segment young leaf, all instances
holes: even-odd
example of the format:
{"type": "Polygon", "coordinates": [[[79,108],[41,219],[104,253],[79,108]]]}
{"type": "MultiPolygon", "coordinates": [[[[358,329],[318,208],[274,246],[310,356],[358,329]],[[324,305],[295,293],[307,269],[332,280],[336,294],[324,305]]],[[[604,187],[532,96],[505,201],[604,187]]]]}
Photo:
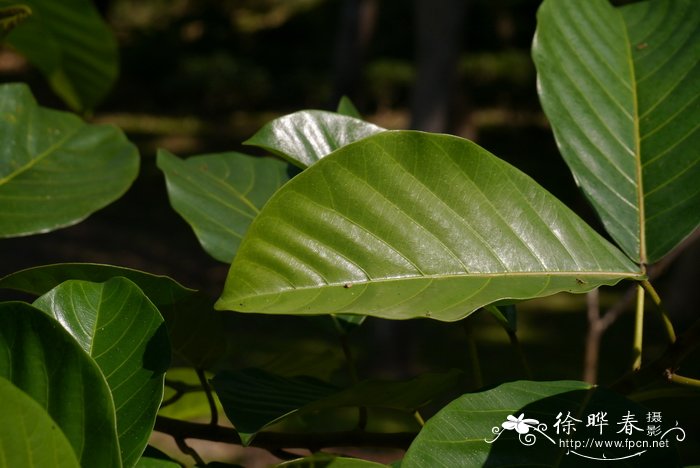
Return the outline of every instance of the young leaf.
{"type": "Polygon", "coordinates": [[[641,277],[638,267],[532,179],[471,142],[456,137],[408,131],[384,132],[342,148],[297,176],[275,194],[251,226],[235,258],[217,308],[247,312],[286,314],[351,313],[398,319],[426,316],[446,321],[459,320],[481,306],[503,299],[518,300],[549,295],[560,291],[585,292],[604,284],[614,284],[623,279],[641,277]]]}
{"type": "MultiPolygon", "coordinates": [[[[7,37],[7,42],[24,55],[43,73],[54,91],[61,98],[74,110],[79,111],[90,110],[101,101],[112,87],[118,75],[118,53],[116,39],[90,0],[22,0],[22,3],[31,9],[32,15],[19,27],[13,30],[7,37]]],[[[15,1],[7,0],[0,0],[0,6],[12,5],[15,1]]]]}
{"type": "Polygon", "coordinates": [[[20,84],[0,85],[0,139],[3,143],[0,147],[0,204],[3,208],[0,214],[0,237],[11,237],[46,232],[74,224],[120,197],[128,188],[138,174],[139,160],[137,150],[116,127],[88,125],[72,114],[39,107],[27,87],[20,84]]]}
{"type": "MultiPolygon", "coordinates": [[[[588,467],[597,460],[629,464],[623,466],[680,466],[677,452],[672,448],[676,438],[676,431],[666,436],[671,445],[664,448],[636,449],[625,446],[625,440],[651,444],[653,436],[647,436],[646,419],[649,410],[612,392],[583,382],[569,381],[539,382],[521,381],[504,384],[487,391],[463,395],[449,404],[429,420],[411,445],[402,462],[402,468],[437,466],[497,466],[588,467]],[[620,422],[629,412],[636,422],[632,436],[622,431],[620,422]],[[596,447],[590,440],[611,440],[611,446],[596,447]],[[603,417],[591,421],[588,416],[602,413],[603,417]]],[[[671,428],[673,423],[664,424],[664,430],[671,428]]]]}
{"type": "Polygon", "coordinates": [[[608,0],[545,0],[538,13],[538,26],[533,45],[533,56],[538,72],[538,88],[542,105],[551,122],[558,145],[576,180],[592,203],[612,237],[634,261],[649,264],[660,259],[700,225],[700,191],[697,181],[700,177],[698,150],[700,146],[700,108],[697,104],[700,93],[697,83],[700,78],[700,10],[693,0],[655,0],[614,8],[608,0]]]}
{"type": "Polygon", "coordinates": [[[32,294],[37,296],[42,295],[64,282],[70,280],[81,280],[95,282],[103,282],[115,277],[124,277],[134,282],[155,305],[160,307],[173,304],[185,299],[194,294],[194,290],[184,287],[169,277],[152,274],[124,267],[108,265],[84,263],[65,263],[61,264],[47,265],[25,269],[8,275],[0,279],[0,288],[12,289],[32,294]]]}
{"type": "Polygon", "coordinates": [[[244,144],[261,147],[287,160],[291,163],[303,169],[307,168],[328,154],[348,144],[374,134],[384,131],[382,128],[356,118],[325,111],[311,110],[305,110],[284,116],[269,122],[244,144]]]}
{"type": "Polygon", "coordinates": [[[412,412],[428,403],[436,396],[456,386],[462,374],[458,371],[452,371],[442,374],[424,374],[410,380],[393,382],[371,380],[360,382],[352,387],[343,389],[309,377],[283,377],[271,374],[258,369],[248,369],[239,371],[225,371],[216,375],[212,382],[227,415],[236,428],[244,444],[249,444],[258,432],[291,415],[327,409],[356,406],[390,408],[412,412]]]}
{"type": "Polygon", "coordinates": [[[7,380],[0,376],[0,400],[3,406],[0,412],[0,464],[3,468],[15,467],[38,468],[50,467],[61,468],[80,468],[76,455],[67,438],[45,410],[35,401],[7,380]]]}
{"type": "Polygon", "coordinates": [[[124,278],[114,278],[104,283],[94,283],[83,281],[67,281],[37,300],[33,305],[54,317],[75,339],[87,354],[93,357],[107,380],[116,409],[117,430],[124,466],[133,466],[140,457],[147,444],[163,394],[164,377],[170,361],[170,347],[163,320],[158,311],[135,284],[124,278]]]}
{"type": "Polygon", "coordinates": [[[80,466],[113,468],[122,467],[117,435],[114,403],[106,381],[97,365],[57,321],[26,303],[18,302],[0,302],[0,377],[7,379],[43,407],[64,433],[80,461],[80,466]]]}
{"type": "Polygon", "coordinates": [[[254,157],[234,152],[197,156],[182,160],[164,150],[159,150],[156,162],[165,175],[171,205],[192,227],[200,243],[207,253],[216,259],[230,264],[236,252],[241,239],[252,221],[264,204],[275,191],[290,179],[289,165],[275,159],[254,157]]]}

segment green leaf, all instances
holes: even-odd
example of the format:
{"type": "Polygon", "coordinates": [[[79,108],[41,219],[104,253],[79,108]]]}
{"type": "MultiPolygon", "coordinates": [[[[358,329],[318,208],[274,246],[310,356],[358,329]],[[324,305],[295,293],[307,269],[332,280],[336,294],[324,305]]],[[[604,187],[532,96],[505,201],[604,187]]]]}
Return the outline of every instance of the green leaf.
{"type": "Polygon", "coordinates": [[[42,295],[64,282],[70,280],[82,280],[96,282],[103,282],[115,277],[124,277],[134,282],[153,303],[158,307],[173,304],[190,296],[196,292],[181,285],[169,277],[152,274],[128,268],[109,265],[85,263],[65,263],[33,267],[10,274],[0,279],[0,288],[12,289],[32,294],[37,296],[42,295]]]}
{"type": "Polygon", "coordinates": [[[207,253],[216,259],[228,263],[232,261],[241,239],[254,218],[271,195],[280,187],[290,179],[289,166],[281,161],[269,158],[253,157],[233,152],[197,156],[182,160],[162,149],[158,151],[157,164],[165,175],[171,205],[192,227],[200,243],[207,253]]]}
{"type": "Polygon", "coordinates": [[[26,303],[18,302],[0,303],[0,376],[9,380],[46,410],[65,435],[84,467],[122,467],[115,419],[115,409],[109,387],[96,363],[88,356],[80,346],[55,320],[26,303]]]}
{"type": "Polygon", "coordinates": [[[31,8],[26,5],[20,4],[16,4],[8,7],[0,7],[0,40],[3,40],[6,34],[23,22],[32,14],[31,8]]]}
{"type": "MultiPolygon", "coordinates": [[[[504,384],[489,391],[464,395],[450,403],[428,421],[408,450],[401,464],[402,468],[450,466],[494,466],[588,467],[597,462],[590,458],[609,461],[620,458],[614,462],[625,466],[679,466],[678,453],[672,448],[641,448],[614,447],[596,448],[590,440],[618,442],[623,445],[626,440],[651,443],[660,438],[647,435],[647,414],[649,410],[605,389],[574,381],[538,382],[521,381],[504,384]],[[632,430],[633,434],[627,435],[620,424],[629,411],[640,430],[632,430]],[[527,433],[517,433],[516,427],[506,428],[502,424],[521,415],[523,420],[519,425],[522,431],[527,424],[527,433]],[[589,425],[589,415],[604,412],[606,425],[589,425]],[[564,433],[568,414],[579,421],[568,420],[574,425],[568,433],[564,433]],[[577,441],[582,445],[572,446],[577,441]]],[[[662,432],[673,427],[673,422],[665,421],[662,425],[662,432]]],[[[664,436],[674,445],[676,432],[664,436]]]]}
{"type": "MultiPolygon", "coordinates": [[[[115,82],[118,74],[118,52],[116,39],[90,0],[21,0],[32,11],[32,15],[18,28],[13,30],[7,37],[7,42],[24,55],[43,73],[56,94],[68,104],[73,110],[80,111],[92,109],[104,98],[115,82]]],[[[0,0],[0,6],[13,5],[11,0],[0,0]]]]}
{"type": "Polygon", "coordinates": [[[340,100],[338,105],[337,112],[339,114],[354,118],[361,119],[361,115],[355,106],[352,102],[347,96],[343,96],[340,100]]]}
{"type": "Polygon", "coordinates": [[[179,468],[182,466],[180,464],[174,461],[169,460],[146,457],[140,458],[135,466],[137,468],[179,468]]]}
{"type": "Polygon", "coordinates": [[[223,316],[213,309],[212,301],[206,295],[198,293],[160,309],[167,324],[173,352],[185,360],[194,367],[204,369],[209,368],[224,356],[227,346],[223,316]]]}
{"type": "Polygon", "coordinates": [[[250,227],[231,268],[217,308],[245,312],[289,314],[351,313],[398,319],[422,316],[448,321],[461,319],[476,309],[502,299],[519,300],[549,295],[561,291],[582,293],[604,284],[614,284],[625,278],[641,278],[638,267],[532,179],[475,144],[457,137],[408,131],[386,131],[340,149],[296,177],[276,193],[250,227]]]}
{"type": "Polygon", "coordinates": [[[389,408],[412,412],[428,403],[436,396],[456,386],[461,375],[460,371],[453,371],[443,374],[424,374],[413,379],[393,382],[389,381],[367,380],[345,389],[308,377],[284,377],[268,373],[259,369],[247,369],[239,371],[223,371],[215,376],[212,383],[229,419],[235,426],[244,444],[249,444],[257,433],[289,416],[329,409],[355,406],[389,408]]]}
{"type": "MultiPolygon", "coordinates": [[[[188,420],[207,419],[211,417],[211,410],[204,390],[195,370],[192,367],[172,368],[167,371],[166,378],[166,383],[163,401],[166,401],[176,394],[175,385],[185,392],[180,398],[166,406],[160,408],[158,414],[162,416],[183,420],[188,420]]],[[[223,411],[223,409],[214,392],[215,403],[219,411],[223,411]]]]}
{"type": "Polygon", "coordinates": [[[325,111],[311,110],[306,110],[293,113],[274,120],[265,125],[252,137],[243,144],[261,147],[287,160],[291,163],[303,169],[307,168],[328,154],[348,144],[362,139],[368,136],[384,131],[382,128],[356,118],[325,111]]]}
{"type": "Polygon", "coordinates": [[[533,48],[542,105],[551,122],[558,145],[576,180],[595,208],[609,233],[629,256],[637,262],[651,263],[660,259],[700,225],[700,191],[697,181],[700,177],[700,167],[697,149],[700,145],[700,108],[698,104],[700,71],[700,10],[692,0],[659,0],[643,2],[616,9],[606,0],[547,0],[541,5],[533,48]]]}
{"type": "Polygon", "coordinates": [[[35,401],[4,378],[0,377],[0,399],[4,408],[0,412],[0,467],[5,468],[19,467],[34,468],[53,467],[58,468],[80,468],[77,458],[67,438],[45,410],[35,401]]]}
{"type": "Polygon", "coordinates": [[[120,197],[128,188],[138,174],[139,160],[137,150],[116,127],[88,125],[72,114],[39,107],[27,87],[20,84],[0,85],[0,139],[3,143],[0,150],[0,238],[46,232],[74,224],[120,197]]]}
{"type": "Polygon", "coordinates": [[[299,459],[292,460],[276,465],[276,467],[283,468],[378,468],[382,467],[386,468],[388,465],[378,463],[361,459],[335,456],[327,453],[321,452],[299,459]]]}
{"type": "Polygon", "coordinates": [[[147,444],[163,394],[163,382],[170,359],[170,348],[163,320],[156,308],[134,283],[125,278],[114,278],[104,283],[95,283],[73,280],[65,282],[37,300],[33,305],[57,319],[98,365],[107,380],[116,409],[117,429],[124,466],[133,466],[140,457],[147,444]]]}

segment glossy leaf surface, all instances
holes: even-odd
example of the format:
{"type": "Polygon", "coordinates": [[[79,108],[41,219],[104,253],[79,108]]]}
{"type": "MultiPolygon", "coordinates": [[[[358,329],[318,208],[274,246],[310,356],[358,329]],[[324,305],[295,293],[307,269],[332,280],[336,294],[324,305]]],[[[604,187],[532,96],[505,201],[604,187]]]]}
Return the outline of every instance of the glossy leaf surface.
{"type": "Polygon", "coordinates": [[[139,166],[139,157],[136,149],[117,128],[111,126],[89,125],[72,114],[39,107],[27,87],[18,83],[0,86],[0,155],[0,237],[20,236],[49,231],[74,224],[120,197],[128,188],[136,177],[139,166]]]}
{"type": "Polygon", "coordinates": [[[26,303],[16,302],[0,303],[0,377],[6,378],[45,409],[60,428],[70,443],[82,466],[114,468],[122,467],[115,418],[115,409],[108,385],[97,365],[57,321],[26,303]]]}
{"type": "Polygon", "coordinates": [[[218,260],[227,263],[231,262],[236,252],[241,239],[252,221],[270,196],[290,178],[288,165],[276,159],[255,157],[233,152],[197,156],[182,160],[164,150],[159,150],[157,164],[165,175],[171,205],[192,227],[200,243],[207,253],[218,260]]]}
{"type": "MultiPolygon", "coordinates": [[[[9,34],[6,41],[29,59],[45,76],[55,93],[59,96],[73,109],[79,111],[92,109],[103,99],[111,88],[118,75],[118,55],[116,39],[90,0],[22,0],[21,3],[31,8],[32,14],[27,20],[9,34]]],[[[0,0],[0,7],[17,3],[11,0],[0,0]]]]}
{"type": "Polygon", "coordinates": [[[251,226],[232,265],[218,308],[246,312],[298,314],[352,313],[399,319],[423,316],[446,321],[458,320],[480,307],[503,299],[517,300],[545,296],[559,291],[584,292],[603,284],[614,284],[622,279],[639,277],[638,267],[532,179],[471,142],[456,137],[405,131],[382,133],[344,147],[300,174],[277,192],[251,226]]]}
{"type": "Polygon", "coordinates": [[[0,376],[0,399],[2,406],[0,413],[0,468],[12,468],[16,467],[33,468],[53,467],[58,468],[81,468],[70,443],[61,430],[42,407],[35,401],[7,380],[0,376]]]}
{"type": "Polygon", "coordinates": [[[292,460],[276,465],[279,468],[367,468],[387,468],[387,465],[361,459],[335,456],[327,453],[320,452],[303,458],[292,460]]]}
{"type": "Polygon", "coordinates": [[[124,277],[135,283],[155,305],[160,306],[172,304],[191,296],[195,291],[184,287],[169,277],[152,274],[128,268],[109,265],[84,263],[63,263],[30,268],[10,274],[0,279],[0,288],[12,289],[32,294],[37,296],[42,295],[64,282],[70,280],[81,280],[95,282],[103,282],[115,277],[124,277]]]}
{"type": "Polygon", "coordinates": [[[248,369],[234,372],[225,371],[216,375],[212,382],[227,415],[238,431],[244,443],[249,443],[258,432],[292,414],[298,414],[327,409],[358,406],[389,408],[407,411],[414,411],[428,403],[436,396],[452,388],[458,383],[460,376],[459,371],[453,371],[443,374],[425,374],[406,381],[389,381],[367,380],[345,389],[309,377],[284,377],[268,373],[257,369],[248,369]]]}
{"type": "MultiPolygon", "coordinates": [[[[647,414],[650,410],[607,390],[581,382],[570,381],[537,382],[521,381],[504,384],[487,391],[463,395],[449,404],[429,420],[411,445],[402,462],[401,468],[471,466],[495,466],[588,467],[605,461],[627,467],[638,466],[678,466],[678,455],[674,447],[642,449],[642,441],[658,440],[660,436],[648,436],[646,429],[647,414]],[[631,441],[640,442],[636,449],[624,446],[597,448],[589,440],[631,441]],[[629,413],[639,431],[633,428],[631,435],[622,429],[621,422],[629,413]],[[593,415],[605,412],[601,425],[589,424],[588,415],[593,415]],[[575,447],[572,441],[577,441],[581,444],[575,447]]],[[[675,430],[663,436],[674,444],[679,431],[675,430]]],[[[662,432],[672,427],[674,423],[665,423],[662,432]]]]}
{"type": "Polygon", "coordinates": [[[55,318],[96,362],[107,380],[116,409],[117,429],[124,466],[133,466],[140,457],[147,444],[163,394],[164,377],[170,361],[170,347],[163,320],[158,311],[135,284],[124,278],[114,278],[104,283],[95,283],[83,281],[67,281],[38,299],[33,305],[55,318]]]}
{"type": "Polygon", "coordinates": [[[305,110],[281,117],[270,122],[261,128],[255,135],[244,143],[260,147],[286,159],[291,163],[303,169],[307,168],[325,156],[339,148],[374,134],[384,131],[382,128],[354,117],[324,111],[312,110],[305,110]]]}
{"type": "Polygon", "coordinates": [[[698,104],[700,72],[700,10],[692,0],[663,0],[642,2],[615,9],[608,0],[546,0],[539,10],[537,31],[533,47],[533,55],[538,71],[538,89],[543,107],[551,122],[559,148],[578,183],[592,203],[610,234],[633,260],[644,263],[656,262],[700,225],[700,169],[698,149],[700,145],[700,108],[698,104]]]}

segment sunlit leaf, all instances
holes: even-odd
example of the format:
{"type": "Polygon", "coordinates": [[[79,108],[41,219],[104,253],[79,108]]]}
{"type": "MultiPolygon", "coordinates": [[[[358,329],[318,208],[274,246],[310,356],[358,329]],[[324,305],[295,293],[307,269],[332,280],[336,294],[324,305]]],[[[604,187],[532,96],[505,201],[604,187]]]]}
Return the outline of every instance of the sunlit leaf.
{"type": "Polygon", "coordinates": [[[191,226],[205,251],[216,259],[230,264],[236,252],[241,239],[252,221],[269,197],[290,178],[289,166],[277,159],[253,157],[233,152],[197,156],[182,160],[164,150],[159,150],[157,161],[158,166],[165,175],[171,205],[191,226]]]}
{"type": "Polygon", "coordinates": [[[382,128],[354,117],[324,111],[306,110],[284,116],[269,122],[244,144],[258,146],[286,159],[291,163],[303,169],[307,168],[328,154],[348,144],[374,134],[384,131],[382,128]]]}
{"type": "Polygon", "coordinates": [[[124,278],[114,278],[104,283],[96,283],[72,280],[65,282],[37,300],[34,305],[57,319],[100,367],[108,383],[116,409],[117,429],[124,466],[133,466],[140,457],[147,444],[163,394],[164,377],[170,361],[170,347],[163,320],[156,308],[134,283],[124,278]]]}
{"type": "Polygon", "coordinates": [[[46,232],[74,224],[120,197],[129,187],[138,173],[139,159],[137,151],[120,130],[112,126],[88,125],[72,114],[39,107],[25,84],[0,85],[0,207],[0,237],[11,237],[46,232]]]}
{"type": "MultiPolygon", "coordinates": [[[[59,96],[72,108],[79,111],[92,109],[104,98],[113,85],[118,75],[118,53],[116,39],[90,0],[22,0],[21,3],[29,7],[33,13],[21,26],[13,30],[7,37],[7,42],[28,58],[45,76],[55,93],[59,96]]],[[[0,6],[12,5],[17,2],[10,0],[0,0],[0,6]]]]}
{"type": "Polygon", "coordinates": [[[615,9],[608,0],[546,0],[538,12],[538,25],[533,47],[533,55],[538,71],[538,88],[543,107],[550,120],[561,152],[579,184],[597,211],[607,230],[629,256],[637,262],[650,263],[659,260],[700,225],[700,187],[697,182],[700,177],[700,127],[699,82],[700,78],[700,10],[693,0],[657,0],[636,3],[615,9]]]}
{"type": "Polygon", "coordinates": [[[518,300],[544,296],[563,291],[580,293],[627,278],[641,278],[638,267],[532,179],[475,144],[456,137],[397,130],[378,134],[337,150],[296,177],[277,192],[251,226],[235,258],[217,308],[237,311],[283,314],[351,313],[390,318],[430,317],[447,321],[458,320],[480,307],[502,299],[518,300]]]}
{"type": "Polygon", "coordinates": [[[67,438],[80,461],[80,467],[122,467],[115,418],[115,409],[108,385],[98,366],[58,322],[43,312],[25,303],[17,302],[0,303],[0,377],[6,378],[45,409],[67,438]]]}
{"type": "Polygon", "coordinates": [[[30,468],[43,468],[47,467],[64,468],[80,468],[79,463],[69,441],[43,407],[7,380],[0,376],[0,399],[2,406],[0,413],[0,467],[5,468],[17,467],[30,468]]]}

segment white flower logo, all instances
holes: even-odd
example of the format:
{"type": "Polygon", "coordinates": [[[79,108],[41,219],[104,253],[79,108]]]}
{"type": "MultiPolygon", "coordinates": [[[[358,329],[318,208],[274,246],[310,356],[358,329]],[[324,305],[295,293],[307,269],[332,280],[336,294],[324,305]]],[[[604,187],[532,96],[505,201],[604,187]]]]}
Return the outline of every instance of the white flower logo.
{"type": "Polygon", "coordinates": [[[507,421],[503,422],[502,425],[503,429],[507,430],[511,430],[515,429],[519,434],[527,434],[531,428],[536,428],[540,421],[533,419],[524,419],[524,413],[521,413],[517,418],[512,415],[507,415],[507,421]]]}

